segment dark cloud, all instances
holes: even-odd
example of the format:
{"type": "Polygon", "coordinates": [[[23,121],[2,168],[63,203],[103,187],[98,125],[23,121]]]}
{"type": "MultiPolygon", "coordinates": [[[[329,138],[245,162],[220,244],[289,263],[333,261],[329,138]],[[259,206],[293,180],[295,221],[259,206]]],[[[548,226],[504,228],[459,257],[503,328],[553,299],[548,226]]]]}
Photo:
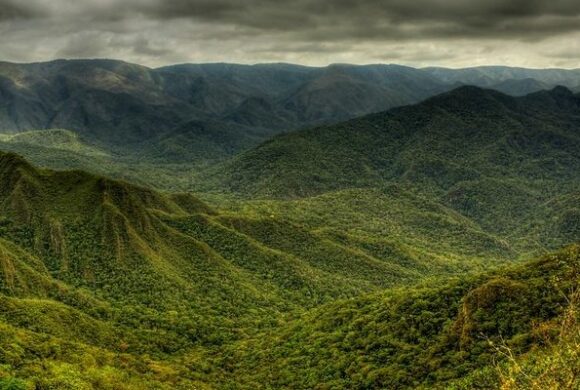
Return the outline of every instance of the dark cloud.
{"type": "MultiPolygon", "coordinates": [[[[452,0],[298,0],[283,2],[278,0],[80,0],[72,2],[67,0],[0,0],[2,18],[31,17],[44,15],[56,17],[60,14],[102,21],[122,20],[141,16],[154,20],[188,19],[192,21],[223,24],[254,30],[254,34],[282,31],[324,39],[343,39],[350,36],[364,38],[396,39],[427,35],[431,38],[438,37],[444,38],[465,36],[471,38],[505,36],[525,38],[528,34],[547,35],[579,30],[580,0],[452,0]]],[[[252,31],[243,31],[249,35],[252,31]]]]}
{"type": "Polygon", "coordinates": [[[265,53],[263,52],[272,53],[334,53],[350,49],[349,46],[345,45],[325,43],[303,43],[299,44],[290,44],[280,45],[274,44],[269,46],[256,49],[249,49],[255,53],[265,53]]]}
{"type": "Polygon", "coordinates": [[[371,62],[389,58],[412,64],[422,64],[429,61],[451,65],[465,62],[470,54],[475,64],[496,58],[500,61],[516,61],[520,65],[549,63],[550,58],[566,59],[552,54],[541,54],[554,49],[566,53],[566,46],[580,35],[580,0],[296,0],[283,2],[279,0],[0,0],[0,54],[11,57],[0,59],[41,60],[50,52],[53,56],[74,57],[121,56],[127,60],[158,64],[174,61],[229,61],[252,62],[278,60],[311,62],[341,61],[371,62]],[[393,51],[401,41],[412,48],[393,51]],[[489,48],[486,56],[477,49],[482,46],[489,48]]]}
{"type": "Polygon", "coordinates": [[[457,36],[478,37],[483,38],[509,35],[523,38],[528,34],[556,34],[580,29],[577,18],[580,14],[580,0],[478,0],[474,1],[460,0],[388,0],[384,1],[370,0],[299,0],[283,3],[278,0],[177,0],[169,1],[157,0],[137,8],[143,13],[152,18],[166,19],[187,18],[194,20],[225,23],[260,30],[287,31],[322,39],[341,39],[348,37],[395,39],[426,35],[445,38],[457,36]]]}
{"type": "Polygon", "coordinates": [[[9,20],[28,19],[33,18],[42,15],[42,7],[31,7],[23,3],[23,1],[13,0],[0,0],[0,22],[9,20]]]}

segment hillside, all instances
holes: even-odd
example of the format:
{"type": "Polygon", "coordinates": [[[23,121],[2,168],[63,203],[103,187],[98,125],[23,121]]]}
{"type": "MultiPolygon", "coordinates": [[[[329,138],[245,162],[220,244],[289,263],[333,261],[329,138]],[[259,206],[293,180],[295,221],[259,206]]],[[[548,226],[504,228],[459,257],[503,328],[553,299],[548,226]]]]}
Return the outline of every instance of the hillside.
{"type": "Polygon", "coordinates": [[[373,388],[422,389],[445,388],[462,389],[485,388],[505,388],[545,388],[542,384],[550,384],[555,389],[574,389],[580,384],[577,373],[580,362],[577,346],[580,339],[577,304],[580,275],[580,249],[576,246],[521,266],[468,278],[452,279],[437,286],[428,285],[412,289],[406,288],[334,303],[311,311],[273,331],[233,346],[219,358],[221,363],[233,371],[233,379],[225,383],[236,388],[305,388],[320,389],[335,388],[366,389],[373,388]],[[547,362],[545,355],[556,352],[562,354],[547,362]],[[499,352],[510,354],[514,360],[510,361],[499,352]],[[543,344],[547,350],[538,349],[543,344]]]}
{"type": "Polygon", "coordinates": [[[580,151],[580,99],[563,87],[515,98],[497,92],[471,87],[463,87],[413,106],[403,107],[330,126],[317,127],[277,137],[201,174],[199,180],[201,188],[236,193],[246,197],[270,198],[296,205],[295,199],[351,188],[369,189],[394,185],[456,212],[472,221],[484,231],[510,239],[514,244],[534,241],[541,245],[556,248],[564,244],[555,237],[567,236],[565,241],[578,239],[577,208],[573,204],[579,193],[580,151]]]}
{"type": "MultiPolygon", "coordinates": [[[[292,219],[300,214],[278,210],[265,214],[256,210],[217,211],[188,194],[163,194],[141,187],[77,171],[58,172],[37,169],[17,155],[1,153],[0,158],[0,209],[3,220],[2,237],[13,246],[40,260],[51,274],[63,282],[74,285],[107,290],[106,295],[114,299],[124,299],[142,288],[159,297],[149,297],[151,304],[169,306],[171,291],[181,287],[179,295],[196,296],[190,303],[200,304],[199,297],[213,298],[207,291],[222,291],[225,287],[216,280],[230,280],[238,292],[232,295],[243,299],[245,285],[249,296],[260,292],[276,300],[309,306],[337,297],[342,297],[432,275],[468,269],[487,259],[499,261],[514,256],[501,241],[487,234],[446,208],[424,201],[396,188],[386,189],[381,198],[367,199],[375,208],[354,210],[348,203],[353,194],[343,193],[344,219],[358,215],[362,222],[371,214],[376,214],[377,225],[367,224],[360,227],[369,229],[366,234],[345,235],[338,218],[323,231],[314,223],[292,219]],[[448,238],[457,242],[454,247],[442,245],[428,231],[433,224],[458,236],[448,238]],[[399,233],[380,240],[373,229],[416,230],[415,239],[399,233]],[[389,227],[381,226],[381,209],[392,214],[389,227]],[[416,213],[416,222],[406,221],[400,216],[416,213]],[[205,294],[197,295],[204,288],[205,294]]],[[[221,305],[223,310],[239,311],[243,304],[232,302],[232,306],[221,305]]],[[[315,215],[305,209],[302,215],[315,215]]],[[[321,198],[319,210],[326,201],[321,198]]]]}
{"type": "Polygon", "coordinates": [[[397,181],[418,183],[437,189],[448,189],[458,182],[489,177],[506,176],[515,179],[521,174],[536,179],[561,178],[575,176],[578,166],[579,137],[577,120],[580,115],[580,99],[564,88],[558,88],[548,92],[540,92],[520,98],[512,98],[497,92],[471,87],[462,87],[418,104],[360,118],[334,125],[317,127],[276,137],[210,171],[206,179],[232,191],[261,196],[306,196],[340,188],[367,186],[380,181],[397,181]],[[543,161],[554,160],[555,167],[544,166],[543,161]],[[521,167],[522,161],[530,166],[521,167]]]}
{"type": "MultiPolygon", "coordinates": [[[[80,288],[124,313],[126,307],[143,312],[163,325],[169,312],[178,309],[180,318],[196,318],[198,325],[190,341],[182,340],[182,344],[205,343],[232,326],[254,320],[250,314],[254,309],[263,312],[262,321],[279,316],[286,310],[317,306],[322,303],[421,279],[430,276],[461,272],[510,259],[515,256],[504,244],[448,210],[415,200],[408,194],[402,194],[398,201],[387,195],[374,212],[390,202],[403,212],[416,214],[416,226],[424,225],[412,239],[398,233],[381,239],[371,231],[349,235],[338,225],[321,230],[314,224],[301,222],[282,212],[265,215],[249,209],[245,212],[217,211],[188,194],[163,194],[141,187],[77,171],[58,172],[37,169],[17,155],[1,153],[0,158],[0,209],[3,224],[0,234],[6,258],[4,291],[9,294],[51,297],[57,285],[67,285],[66,290],[80,288]],[[456,246],[442,245],[427,229],[435,225],[450,232],[450,242],[456,246]]],[[[414,229],[400,220],[392,223],[393,229],[414,229]]],[[[345,218],[354,211],[345,205],[345,218]]],[[[359,210],[360,219],[366,218],[366,212],[359,210]]]]}
{"type": "MultiPolygon", "coordinates": [[[[120,309],[94,297],[92,291],[72,289],[54,282],[56,293],[39,298],[34,291],[20,292],[4,288],[0,298],[0,351],[3,363],[0,373],[0,384],[23,390],[35,385],[56,388],[135,389],[176,389],[345,388],[471,388],[484,385],[494,389],[502,381],[507,387],[512,379],[523,385],[533,379],[556,386],[577,385],[574,369],[578,363],[578,313],[575,309],[573,294],[578,288],[579,247],[570,248],[524,265],[474,276],[427,282],[422,285],[389,290],[331,303],[290,317],[277,319],[255,334],[256,329],[242,327],[235,339],[219,338],[201,347],[182,344],[200,324],[181,318],[181,306],[157,318],[148,309],[146,317],[132,305],[120,309]],[[506,360],[501,349],[508,348],[515,361],[506,360]]],[[[251,315],[259,319],[265,312],[252,310],[251,315]]],[[[205,312],[206,318],[216,314],[205,312]]]]}
{"type": "MultiPolygon", "coordinates": [[[[553,70],[531,70],[514,68],[436,69],[418,69],[395,65],[359,65],[337,64],[319,68],[284,64],[261,64],[252,66],[231,64],[183,64],[155,69],[114,60],[57,60],[52,62],[28,64],[0,63],[0,133],[5,134],[33,130],[66,129],[75,133],[91,146],[101,148],[107,155],[120,155],[129,161],[117,171],[140,164],[127,178],[166,189],[188,189],[190,171],[202,169],[255,146],[277,134],[315,125],[335,123],[363,115],[415,103],[465,84],[479,85],[516,95],[552,88],[559,84],[574,88],[578,86],[577,71],[553,70]],[[158,174],[148,163],[153,163],[163,171],[158,174]],[[162,180],[166,174],[173,175],[172,180],[162,180]],[[139,175],[145,168],[149,173],[139,175]]],[[[73,160],[68,167],[90,169],[90,164],[81,165],[73,160]]],[[[50,168],[62,168],[63,162],[47,161],[50,168]]],[[[35,153],[26,153],[27,158],[34,158],[35,153]]]]}
{"type": "MultiPolygon", "coordinates": [[[[136,389],[419,388],[530,388],[530,380],[545,386],[577,386],[578,300],[580,226],[580,98],[563,86],[518,97],[476,87],[460,87],[412,105],[380,111],[434,93],[446,84],[408,67],[386,66],[309,68],[286,65],[183,65],[154,70],[113,61],[58,61],[48,64],[0,64],[10,98],[0,104],[10,116],[0,142],[0,389],[136,389]],[[263,140],[298,124],[311,126],[263,140]],[[48,113],[59,120],[42,125],[39,117],[48,113]],[[174,189],[196,189],[196,195],[174,189]],[[23,131],[34,123],[39,130],[23,131]]],[[[505,78],[504,87],[524,91],[550,82],[505,78]]]]}
{"type": "MultiPolygon", "coordinates": [[[[254,297],[246,303],[257,301],[258,285],[263,283],[263,292],[275,297],[277,291],[290,301],[313,304],[327,294],[348,294],[373,285],[363,277],[358,283],[353,279],[346,281],[339,271],[326,271],[299,258],[271,250],[250,236],[237,231],[232,223],[190,195],[163,195],[147,189],[77,171],[57,172],[38,170],[16,155],[2,154],[0,160],[0,179],[3,183],[0,201],[3,218],[3,237],[10,245],[40,259],[50,274],[69,284],[100,290],[111,299],[125,299],[130,297],[140,304],[150,304],[160,308],[173,306],[175,297],[188,297],[193,306],[210,303],[200,301],[200,296],[212,301],[211,291],[222,294],[225,288],[237,289],[237,293],[231,292],[231,297],[254,297]],[[284,271],[284,275],[269,275],[274,264],[284,271]],[[325,278],[334,281],[334,285],[316,281],[325,278]],[[243,258],[236,246],[245,248],[243,258]],[[263,263],[255,263],[257,258],[263,258],[263,263]],[[307,290],[317,296],[307,297],[307,290]],[[137,299],[140,293],[146,294],[137,299]]],[[[283,222],[237,219],[239,226],[252,223],[265,229],[283,222]]],[[[243,304],[232,302],[232,306],[222,304],[220,310],[239,312],[243,304]]],[[[383,266],[378,262],[369,262],[369,278],[383,266]]],[[[284,228],[294,235],[308,233],[290,225],[284,228]]],[[[340,249],[335,249],[336,261],[345,256],[340,249]]],[[[391,268],[384,264],[384,272],[391,272],[391,268]]],[[[322,247],[332,244],[321,242],[322,247]]]]}
{"type": "MultiPolygon", "coordinates": [[[[173,66],[155,69],[113,60],[59,60],[47,63],[27,64],[0,63],[0,70],[0,130],[12,132],[34,129],[61,128],[72,130],[92,141],[97,141],[111,148],[120,143],[126,146],[134,146],[165,135],[191,121],[204,122],[219,122],[221,126],[238,127],[237,131],[221,141],[237,143],[252,139],[251,133],[262,133],[259,141],[279,132],[300,127],[308,123],[334,121],[417,101],[446,89],[431,77],[411,68],[382,66],[372,67],[340,66],[325,68],[310,68],[278,64],[253,66],[217,64],[173,66]],[[349,97],[354,89],[359,90],[360,98],[365,98],[356,102],[349,97]],[[332,109],[321,112],[318,107],[326,106],[330,100],[334,101],[332,109]]],[[[217,148],[221,145],[219,140],[215,140],[217,148]]],[[[212,134],[204,131],[201,136],[212,134]]]]}

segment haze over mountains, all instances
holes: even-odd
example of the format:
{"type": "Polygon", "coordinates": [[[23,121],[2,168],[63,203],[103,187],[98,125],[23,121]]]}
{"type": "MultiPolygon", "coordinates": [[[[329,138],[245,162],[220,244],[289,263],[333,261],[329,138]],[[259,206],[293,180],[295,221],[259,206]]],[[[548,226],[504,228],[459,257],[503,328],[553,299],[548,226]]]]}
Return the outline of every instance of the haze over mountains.
{"type": "Polygon", "coordinates": [[[578,383],[578,315],[580,206],[580,70],[485,67],[464,69],[414,68],[392,65],[333,65],[322,68],[288,65],[185,64],[155,69],[113,60],[61,60],[34,64],[0,63],[0,388],[23,389],[303,389],[446,388],[525,388],[532,378],[543,388],[578,383]],[[516,360],[505,359],[497,350],[511,352],[516,360]]]}
{"type": "Polygon", "coordinates": [[[365,66],[339,65],[317,68],[285,64],[267,64],[251,66],[228,64],[179,65],[154,69],[114,60],[59,60],[53,62],[29,64],[0,63],[0,128],[4,132],[59,128],[71,130],[82,136],[85,141],[98,144],[111,150],[191,163],[205,163],[219,160],[255,145],[278,133],[323,123],[333,123],[366,114],[414,103],[465,84],[496,89],[508,94],[521,95],[561,85],[577,89],[580,70],[532,70],[502,67],[486,67],[458,70],[435,68],[417,69],[395,65],[371,65],[365,66]]]}

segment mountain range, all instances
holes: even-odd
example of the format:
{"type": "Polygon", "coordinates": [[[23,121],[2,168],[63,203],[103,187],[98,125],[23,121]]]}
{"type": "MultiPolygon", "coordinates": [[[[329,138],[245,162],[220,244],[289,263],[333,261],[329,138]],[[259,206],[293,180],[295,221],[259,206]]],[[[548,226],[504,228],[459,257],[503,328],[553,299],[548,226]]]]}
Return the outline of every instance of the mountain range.
{"type": "Polygon", "coordinates": [[[502,379],[491,368],[496,356],[481,335],[521,355],[538,345],[551,345],[526,358],[536,359],[530,369],[551,368],[557,353],[558,375],[542,378],[559,384],[573,376],[575,331],[566,318],[577,316],[562,293],[577,289],[579,253],[575,246],[522,266],[464,275],[515,260],[506,244],[454,211],[394,187],[381,193],[340,193],[327,200],[313,197],[300,212],[292,204],[269,204],[268,215],[260,215],[263,205],[246,204],[242,210],[217,210],[189,194],[163,194],[141,187],[77,171],[60,172],[36,169],[17,155],[1,153],[0,158],[1,203],[0,240],[0,385],[23,390],[33,386],[55,388],[135,389],[373,387],[426,388],[440,387],[467,388],[483,380],[495,384],[502,379]],[[325,229],[312,225],[326,213],[333,215],[325,229]],[[544,336],[530,324],[541,324],[549,335],[544,336]],[[408,364],[411,360],[423,362],[421,366],[408,364]],[[565,333],[554,333],[562,325],[565,333]]]}
{"type": "MultiPolygon", "coordinates": [[[[234,193],[262,209],[282,208],[284,215],[302,215],[297,219],[303,224],[313,212],[320,216],[325,202],[336,209],[318,222],[320,230],[339,218],[336,210],[355,199],[357,209],[370,210],[366,226],[380,210],[393,210],[393,205],[374,206],[387,194],[389,201],[414,199],[429,203],[431,207],[468,220],[474,228],[502,242],[505,252],[525,253],[541,248],[558,248],[566,243],[578,241],[580,230],[578,209],[580,189],[578,177],[580,170],[580,97],[562,86],[520,97],[511,97],[496,91],[467,86],[428,99],[418,104],[370,115],[333,125],[320,126],[277,136],[255,148],[242,153],[201,173],[198,178],[200,189],[219,193],[234,193]]],[[[359,232],[362,228],[351,220],[342,221],[359,232]]],[[[415,226],[411,234],[421,229],[415,226]]],[[[430,231],[440,230],[429,226],[430,231]]]]}
{"type": "Polygon", "coordinates": [[[255,146],[276,134],[314,125],[335,123],[359,116],[417,102],[465,84],[495,89],[511,95],[523,95],[561,85],[573,89],[578,87],[579,70],[532,70],[502,67],[486,67],[454,70],[437,68],[418,69],[396,65],[373,65],[359,66],[339,64],[318,68],[286,64],[237,65],[225,64],[176,65],[154,69],[114,60],[58,60],[53,62],[29,64],[0,63],[0,130],[7,133],[46,129],[67,129],[79,134],[85,142],[102,146],[119,158],[130,156],[134,159],[153,158],[162,162],[201,165],[218,161],[255,146]]]}
{"type": "Polygon", "coordinates": [[[0,389],[374,389],[575,388],[578,383],[580,224],[580,103],[578,70],[485,67],[464,69],[412,68],[395,65],[334,65],[318,68],[290,65],[185,64],[154,69],[112,60],[60,60],[47,63],[0,65],[0,389]]]}

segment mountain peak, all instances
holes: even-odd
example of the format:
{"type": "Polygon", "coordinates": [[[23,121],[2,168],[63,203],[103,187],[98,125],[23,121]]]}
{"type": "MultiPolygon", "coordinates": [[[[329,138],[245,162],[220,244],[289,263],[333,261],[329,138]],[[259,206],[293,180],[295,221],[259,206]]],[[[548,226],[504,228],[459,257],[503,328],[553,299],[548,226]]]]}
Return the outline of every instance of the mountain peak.
{"type": "Polygon", "coordinates": [[[569,97],[574,96],[574,93],[568,88],[564,86],[560,85],[557,86],[550,90],[550,94],[554,95],[555,96],[564,96],[569,97]]]}
{"type": "Polygon", "coordinates": [[[430,98],[419,104],[427,107],[434,107],[445,108],[454,111],[458,110],[462,111],[467,110],[471,112],[477,112],[486,109],[493,109],[499,105],[508,105],[512,103],[514,98],[504,94],[495,90],[487,89],[471,85],[464,85],[447,92],[430,98]]]}
{"type": "Polygon", "coordinates": [[[550,106],[554,110],[558,110],[564,108],[577,110],[580,106],[580,102],[577,96],[569,89],[563,86],[557,86],[550,90],[544,90],[534,93],[528,95],[524,98],[527,104],[531,104],[540,105],[545,108],[545,107],[550,106]]]}

